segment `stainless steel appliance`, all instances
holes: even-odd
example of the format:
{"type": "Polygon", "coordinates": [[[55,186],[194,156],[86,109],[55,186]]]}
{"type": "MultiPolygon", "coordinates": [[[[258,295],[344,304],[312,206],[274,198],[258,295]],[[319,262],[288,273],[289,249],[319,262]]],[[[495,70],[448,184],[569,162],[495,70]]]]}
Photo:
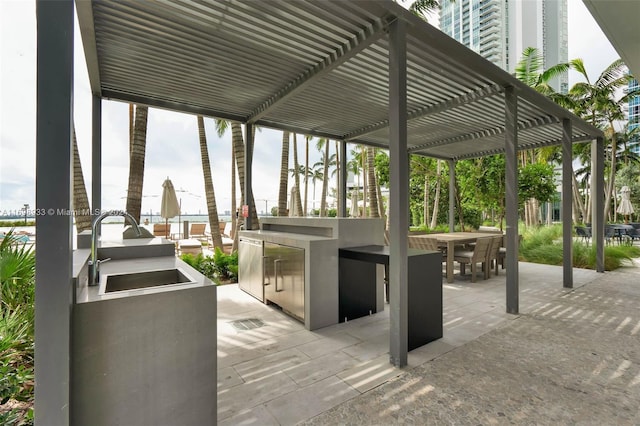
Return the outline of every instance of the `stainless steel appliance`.
{"type": "Polygon", "coordinates": [[[263,240],[240,237],[239,241],[238,256],[238,277],[239,287],[259,300],[264,303],[263,270],[263,240]]]}
{"type": "Polygon", "coordinates": [[[264,242],[264,293],[265,301],[277,304],[285,312],[304,322],[304,299],[305,269],[304,264],[305,260],[304,249],[274,243],[264,242]]]}

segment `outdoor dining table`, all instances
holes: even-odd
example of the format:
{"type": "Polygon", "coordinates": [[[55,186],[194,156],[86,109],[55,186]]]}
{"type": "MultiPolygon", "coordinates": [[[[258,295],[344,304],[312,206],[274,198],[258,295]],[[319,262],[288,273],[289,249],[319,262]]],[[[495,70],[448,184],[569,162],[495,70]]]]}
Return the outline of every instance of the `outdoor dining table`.
{"type": "Polygon", "coordinates": [[[482,232],[453,232],[451,233],[436,233],[416,235],[411,235],[407,238],[429,238],[436,239],[439,246],[447,248],[447,259],[446,263],[447,279],[448,284],[454,282],[454,252],[456,244],[465,244],[475,242],[478,238],[489,237],[493,234],[482,232]]]}

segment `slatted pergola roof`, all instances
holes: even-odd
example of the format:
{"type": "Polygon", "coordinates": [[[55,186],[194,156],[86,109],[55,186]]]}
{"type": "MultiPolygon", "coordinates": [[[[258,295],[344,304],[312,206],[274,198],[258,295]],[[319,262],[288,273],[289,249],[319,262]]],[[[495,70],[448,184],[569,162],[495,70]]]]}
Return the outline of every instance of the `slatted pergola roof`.
{"type": "Polygon", "coordinates": [[[259,1],[176,1],[156,2],[134,1],[102,2],[77,1],[76,5],[93,94],[105,98],[153,106],[385,148],[389,148],[389,94],[388,27],[396,19],[407,21],[407,149],[412,153],[443,159],[463,159],[505,152],[505,87],[513,87],[517,96],[518,150],[562,143],[562,119],[572,121],[572,141],[586,141],[602,135],[600,131],[531,89],[507,73],[391,1],[335,1],[265,0],[259,1]]]}

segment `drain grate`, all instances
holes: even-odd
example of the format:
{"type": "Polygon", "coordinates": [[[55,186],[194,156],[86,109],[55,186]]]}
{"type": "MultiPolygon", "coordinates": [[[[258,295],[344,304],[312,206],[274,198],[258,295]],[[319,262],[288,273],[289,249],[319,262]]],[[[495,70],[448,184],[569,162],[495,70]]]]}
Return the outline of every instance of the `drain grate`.
{"type": "Polygon", "coordinates": [[[232,321],[231,323],[234,328],[239,331],[244,331],[259,328],[265,325],[263,321],[259,319],[253,318],[244,319],[232,321]]]}

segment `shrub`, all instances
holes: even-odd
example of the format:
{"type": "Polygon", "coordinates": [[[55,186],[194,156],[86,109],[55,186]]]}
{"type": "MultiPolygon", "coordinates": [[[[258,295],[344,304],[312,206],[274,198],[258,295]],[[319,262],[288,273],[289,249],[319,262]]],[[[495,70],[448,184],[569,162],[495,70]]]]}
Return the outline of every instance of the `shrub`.
{"type": "MultiPolygon", "coordinates": [[[[556,265],[563,265],[562,228],[561,224],[527,229],[523,234],[523,240],[520,246],[519,255],[520,260],[536,263],[556,265]]],[[[640,257],[640,248],[633,246],[606,245],[604,249],[605,261],[605,270],[610,271],[619,268],[636,257],[640,257]]],[[[582,242],[573,240],[573,267],[592,269],[596,269],[596,251],[593,245],[588,246],[582,242]]]]}
{"type": "Polygon", "coordinates": [[[223,252],[220,248],[216,247],[213,256],[204,256],[200,254],[195,255],[191,254],[182,254],[181,259],[217,284],[236,282],[238,275],[238,256],[237,252],[228,255],[223,252]]]}
{"type": "Polygon", "coordinates": [[[33,248],[22,243],[10,230],[0,242],[0,424],[29,424],[33,423],[34,377],[34,318],[35,276],[35,256],[33,248]],[[12,404],[7,408],[1,407],[8,403],[12,404]]]}

